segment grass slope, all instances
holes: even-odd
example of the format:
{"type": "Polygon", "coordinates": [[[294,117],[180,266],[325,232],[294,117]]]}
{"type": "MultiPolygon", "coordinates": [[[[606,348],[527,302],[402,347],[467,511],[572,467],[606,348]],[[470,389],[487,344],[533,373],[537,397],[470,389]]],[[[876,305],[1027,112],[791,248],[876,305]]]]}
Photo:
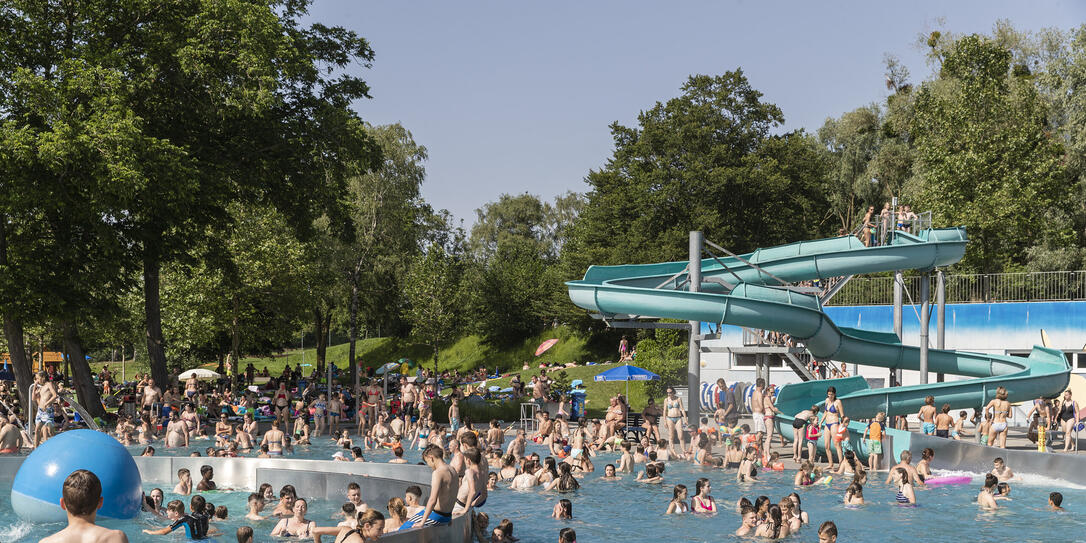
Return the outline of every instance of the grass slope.
{"type": "MultiPolygon", "coordinates": [[[[521,344],[505,348],[498,348],[483,344],[481,336],[471,335],[462,337],[452,344],[439,351],[437,367],[442,371],[458,369],[462,371],[484,366],[490,369],[501,368],[503,372],[521,368],[526,361],[537,367],[538,363],[599,361],[605,354],[589,345],[586,339],[566,327],[558,327],[524,340],[521,344]],[[558,343],[538,358],[533,355],[536,349],[544,340],[558,338],[558,343]]],[[[375,367],[404,358],[420,361],[425,367],[433,367],[432,347],[400,338],[384,337],[356,341],[356,357],[364,366],[375,367]]],[[[278,375],[286,364],[295,365],[299,363],[313,364],[316,359],[315,347],[303,350],[295,349],[273,357],[251,357],[242,359],[241,368],[251,362],[260,370],[266,365],[273,375],[278,375]]],[[[327,359],[341,368],[346,367],[349,345],[344,343],[328,347],[327,359]]],[[[216,364],[206,364],[211,367],[216,364]]]]}

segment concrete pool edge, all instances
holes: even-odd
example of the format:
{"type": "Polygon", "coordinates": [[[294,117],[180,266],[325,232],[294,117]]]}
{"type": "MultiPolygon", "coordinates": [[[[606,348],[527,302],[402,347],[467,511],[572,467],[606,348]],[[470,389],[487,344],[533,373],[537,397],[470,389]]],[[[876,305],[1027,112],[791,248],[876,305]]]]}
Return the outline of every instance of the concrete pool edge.
{"type": "MultiPolygon", "coordinates": [[[[201,465],[210,465],[215,471],[215,480],[220,487],[255,491],[261,483],[267,482],[277,489],[288,483],[294,485],[300,496],[345,501],[346,486],[353,480],[361,486],[363,499],[370,506],[384,513],[389,498],[396,496],[402,497],[407,486],[416,485],[423,489],[423,503],[429,494],[431,471],[426,466],[369,462],[344,462],[285,458],[263,459],[259,458],[187,457],[157,456],[153,457],[134,457],[144,483],[158,485],[169,491],[176,483],[176,471],[187,467],[198,480],[201,465]]],[[[432,527],[384,535],[381,540],[396,543],[463,543],[471,540],[471,514],[465,514],[454,518],[449,526],[432,527]]],[[[0,481],[12,481],[26,456],[0,457],[0,481]]]]}

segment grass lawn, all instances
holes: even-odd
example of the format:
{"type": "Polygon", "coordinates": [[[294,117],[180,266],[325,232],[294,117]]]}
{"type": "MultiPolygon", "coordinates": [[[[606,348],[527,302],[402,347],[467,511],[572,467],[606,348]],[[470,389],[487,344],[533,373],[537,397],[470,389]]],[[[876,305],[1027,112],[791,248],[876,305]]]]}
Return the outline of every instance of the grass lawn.
{"type": "MultiPolygon", "coordinates": [[[[527,339],[520,344],[506,348],[497,348],[484,344],[481,337],[472,335],[462,337],[439,352],[437,366],[441,371],[458,369],[463,371],[485,365],[488,369],[501,368],[503,372],[521,367],[528,360],[533,364],[574,361],[580,363],[600,360],[602,354],[589,347],[585,338],[564,327],[558,327],[527,339]],[[544,340],[558,338],[559,342],[538,358],[534,357],[535,350],[544,340]]],[[[356,341],[356,358],[366,367],[378,367],[386,363],[408,358],[422,363],[424,367],[433,368],[433,349],[429,346],[399,338],[383,337],[356,341]]],[[[315,364],[316,354],[315,348],[289,350],[277,356],[243,358],[241,364],[242,369],[251,361],[259,371],[266,365],[272,375],[279,375],[286,364],[293,366],[299,363],[315,364]]],[[[347,366],[349,344],[344,343],[328,347],[327,359],[341,369],[347,366]]],[[[204,364],[213,369],[217,363],[204,364]]]]}

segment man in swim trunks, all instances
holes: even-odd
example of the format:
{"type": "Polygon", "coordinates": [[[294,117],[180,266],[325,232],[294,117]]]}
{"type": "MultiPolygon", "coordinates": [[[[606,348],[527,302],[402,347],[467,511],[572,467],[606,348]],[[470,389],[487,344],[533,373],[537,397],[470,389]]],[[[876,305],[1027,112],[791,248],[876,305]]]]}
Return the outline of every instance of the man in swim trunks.
{"type": "Polygon", "coordinates": [[[401,376],[400,381],[401,399],[402,407],[405,413],[405,435],[411,432],[413,423],[417,421],[419,414],[417,406],[417,401],[418,391],[416,385],[408,380],[406,376],[401,376]]]}
{"type": "Polygon", "coordinates": [[[933,396],[929,395],[925,399],[925,405],[920,408],[918,414],[922,424],[922,430],[925,435],[934,435],[936,428],[934,418],[938,409],[935,406],[935,400],[933,396]]]}
{"type": "Polygon", "coordinates": [[[753,422],[753,433],[763,432],[766,430],[765,425],[765,411],[763,406],[763,402],[765,394],[765,378],[758,378],[756,381],[756,386],[750,400],[753,422]]]}
{"type": "Polygon", "coordinates": [[[455,470],[444,461],[444,451],[438,446],[431,444],[423,451],[423,460],[432,470],[431,489],[428,501],[423,511],[407,519],[399,529],[406,530],[416,526],[424,526],[443,525],[451,523],[452,514],[459,488],[459,482],[455,470]]]}
{"type": "Polygon", "coordinates": [[[941,413],[935,416],[935,435],[938,437],[947,438],[951,438],[951,429],[954,424],[954,419],[949,413],[951,407],[949,403],[944,403],[941,410],[941,413]]]}
{"type": "Polygon", "coordinates": [[[52,436],[55,416],[54,406],[57,402],[58,396],[54,384],[47,380],[46,372],[40,371],[35,375],[35,382],[31,388],[31,400],[37,409],[34,420],[34,447],[38,446],[52,436]]]}
{"type": "Polygon", "coordinates": [[[162,394],[160,388],[157,387],[153,378],[149,378],[147,384],[144,388],[142,402],[144,412],[149,415],[152,421],[156,421],[161,411],[160,406],[162,394]]]}
{"type": "Polygon", "coordinates": [[[103,503],[101,482],[95,474],[89,471],[80,469],[72,472],[64,481],[60,506],[67,513],[68,526],[62,530],[39,541],[43,543],[129,543],[126,534],[120,530],[113,530],[95,525],[97,511],[103,503]]]}
{"type": "Polygon", "coordinates": [[[0,454],[10,454],[19,453],[21,446],[28,446],[23,437],[23,433],[16,423],[17,418],[13,414],[7,417],[0,417],[3,421],[0,430],[0,454]]]}

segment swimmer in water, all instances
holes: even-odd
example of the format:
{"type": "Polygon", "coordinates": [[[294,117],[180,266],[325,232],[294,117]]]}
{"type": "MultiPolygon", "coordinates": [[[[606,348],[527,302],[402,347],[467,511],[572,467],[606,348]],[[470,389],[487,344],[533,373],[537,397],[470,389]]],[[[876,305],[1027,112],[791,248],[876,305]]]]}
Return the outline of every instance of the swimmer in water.
{"type": "Polygon", "coordinates": [[[757,520],[754,508],[751,506],[745,506],[740,510],[741,518],[741,526],[733,533],[737,536],[741,537],[753,534],[757,527],[757,520]]]}
{"type": "Polygon", "coordinates": [[[755,533],[755,536],[771,539],[781,539],[791,534],[788,526],[784,521],[782,512],[779,506],[773,504],[768,507],[767,517],[767,521],[758,526],[755,533]]]}
{"type": "Polygon", "coordinates": [[[818,533],[819,543],[836,543],[837,539],[837,528],[834,522],[830,521],[825,521],[820,527],[818,533]]]}
{"type": "Polygon", "coordinates": [[[754,466],[757,456],[757,448],[751,447],[746,450],[744,458],[739,467],[736,478],[737,482],[753,482],[757,481],[757,470],[754,466]]]}
{"type": "Polygon", "coordinates": [[[669,503],[668,507],[665,514],[680,514],[688,512],[689,508],[686,502],[688,491],[686,485],[679,484],[674,486],[673,493],[673,498],[669,503]]]}
{"type": "Polygon", "coordinates": [[[844,505],[864,505],[863,488],[861,484],[853,481],[846,490],[844,501],[844,505]]]}
{"type": "Polygon", "coordinates": [[[977,498],[977,502],[980,507],[986,509],[999,509],[994,496],[995,487],[998,483],[998,478],[994,475],[990,473],[986,475],[984,486],[978,494],[977,498]]]}
{"type": "Polygon", "coordinates": [[[712,497],[709,493],[711,485],[708,479],[704,478],[699,478],[696,482],[695,489],[696,493],[692,500],[692,511],[696,513],[716,513],[717,509],[716,505],[712,497]]]}
{"type": "Polygon", "coordinates": [[[1064,510],[1062,507],[1063,495],[1059,492],[1052,492],[1049,496],[1048,502],[1048,506],[1050,510],[1058,512],[1063,512],[1064,510]]]}
{"type": "Polygon", "coordinates": [[[662,483],[663,479],[660,475],[656,464],[647,464],[644,471],[638,473],[635,480],[643,483],[654,484],[662,483]]]}
{"type": "Polygon", "coordinates": [[[77,470],[69,474],[63,483],[61,501],[62,506],[67,516],[68,526],[60,531],[40,540],[46,543],[87,542],[108,543],[128,543],[128,538],[123,531],[104,528],[95,524],[97,512],[101,505],[101,482],[93,473],[86,470],[77,470]]]}
{"type": "Polygon", "coordinates": [[[793,511],[795,516],[801,520],[802,524],[809,524],[809,517],[807,513],[801,509],[801,499],[798,493],[794,492],[788,495],[794,506],[793,511]]]}
{"type": "Polygon", "coordinates": [[[898,487],[896,498],[897,503],[903,505],[915,505],[917,502],[913,486],[910,482],[910,476],[908,471],[902,467],[897,467],[890,471],[898,487]]]}
{"type": "Polygon", "coordinates": [[[930,448],[923,448],[921,459],[916,468],[918,476],[925,481],[932,478],[933,474],[930,468],[930,464],[934,457],[934,450],[930,448]]]}
{"type": "Polygon", "coordinates": [[[245,517],[247,520],[256,521],[262,521],[268,518],[259,514],[265,507],[266,503],[264,495],[260,493],[251,493],[248,498],[248,512],[245,517]]]}
{"type": "Polygon", "coordinates": [[[810,486],[814,481],[812,477],[812,473],[814,468],[813,463],[806,461],[801,464],[794,478],[794,486],[810,486]]]}
{"type": "Polygon", "coordinates": [[[1007,466],[1001,457],[998,457],[993,460],[993,468],[990,473],[995,476],[1001,481],[1006,481],[1014,479],[1015,475],[1011,469],[1007,466]]]}
{"type": "Polygon", "coordinates": [[[612,464],[607,464],[604,468],[604,475],[600,478],[603,480],[617,480],[622,478],[617,475],[615,466],[612,464]]]}

